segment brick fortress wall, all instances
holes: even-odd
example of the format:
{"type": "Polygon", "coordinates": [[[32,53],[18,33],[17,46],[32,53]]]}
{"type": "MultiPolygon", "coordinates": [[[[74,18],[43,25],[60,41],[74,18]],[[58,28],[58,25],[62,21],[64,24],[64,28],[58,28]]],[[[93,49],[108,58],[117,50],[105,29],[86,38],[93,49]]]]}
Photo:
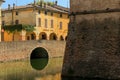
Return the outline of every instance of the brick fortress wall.
{"type": "Polygon", "coordinates": [[[70,19],[71,18],[69,26],[67,43],[66,44],[65,56],[63,65],[62,76],[72,77],[89,78],[93,78],[112,79],[120,79],[120,67],[119,69],[120,63],[120,18],[120,1],[118,0],[71,0],[71,15],[70,19]]]}

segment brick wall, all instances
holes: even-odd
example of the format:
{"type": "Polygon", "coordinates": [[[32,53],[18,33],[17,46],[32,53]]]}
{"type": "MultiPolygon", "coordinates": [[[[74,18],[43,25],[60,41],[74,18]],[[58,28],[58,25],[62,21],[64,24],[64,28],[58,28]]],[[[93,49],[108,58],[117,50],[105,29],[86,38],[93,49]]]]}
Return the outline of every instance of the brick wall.
{"type": "Polygon", "coordinates": [[[120,7],[120,0],[70,0],[71,2],[70,6],[71,5],[70,7],[72,8],[70,10],[73,12],[77,12],[87,10],[85,11],[98,10],[106,10],[107,8],[111,9],[115,9],[120,7]]]}
{"type": "Polygon", "coordinates": [[[0,61],[2,61],[15,60],[20,59],[29,58],[32,51],[34,49],[37,47],[41,47],[45,48],[48,52],[49,53],[49,57],[59,57],[64,55],[65,43],[64,41],[44,41],[40,40],[42,41],[26,41],[12,42],[1,42],[0,45],[0,61]]]}
{"type": "Polygon", "coordinates": [[[119,6],[120,0],[75,0],[71,0],[71,7],[70,11],[73,15],[70,16],[71,18],[69,26],[67,42],[66,45],[64,62],[63,63],[62,76],[67,77],[75,77],[84,78],[78,80],[84,80],[82,79],[89,80],[99,80],[97,79],[106,80],[113,80],[120,79],[120,23],[120,9],[116,10],[116,8],[120,8],[117,6],[119,6]],[[84,12],[85,9],[86,11],[86,13],[82,13],[80,12],[84,12]],[[110,11],[109,10],[109,9],[115,9],[110,11]],[[72,12],[77,12],[73,14],[72,12]],[[97,8],[97,11],[93,11],[96,10],[97,8]]]}

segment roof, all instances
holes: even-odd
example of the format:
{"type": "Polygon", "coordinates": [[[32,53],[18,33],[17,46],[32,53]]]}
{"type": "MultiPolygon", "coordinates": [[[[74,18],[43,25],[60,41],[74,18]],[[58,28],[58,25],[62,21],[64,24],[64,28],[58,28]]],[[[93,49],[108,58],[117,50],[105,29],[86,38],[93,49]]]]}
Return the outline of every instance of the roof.
{"type": "MultiPolygon", "coordinates": [[[[50,6],[50,5],[43,6],[35,5],[35,6],[32,4],[27,4],[29,5],[21,6],[15,6],[14,10],[15,9],[16,10],[23,9],[34,8],[39,10],[40,9],[45,9],[51,11],[59,12],[64,13],[68,13],[69,12],[69,8],[64,7],[59,5],[54,5],[50,6]]],[[[8,11],[8,9],[2,9],[2,11],[8,11]]],[[[12,8],[14,7],[10,7],[10,10],[14,9],[12,8]]]]}

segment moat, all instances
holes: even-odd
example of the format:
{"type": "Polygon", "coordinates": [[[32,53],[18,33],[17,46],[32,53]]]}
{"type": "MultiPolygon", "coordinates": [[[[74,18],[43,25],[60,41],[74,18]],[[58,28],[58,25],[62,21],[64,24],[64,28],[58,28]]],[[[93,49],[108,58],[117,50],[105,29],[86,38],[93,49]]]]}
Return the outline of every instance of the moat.
{"type": "Polygon", "coordinates": [[[61,72],[63,60],[63,58],[61,57],[57,58],[50,58],[49,61],[48,65],[42,70],[36,70],[31,67],[30,62],[28,59],[24,60],[16,61],[6,62],[0,63],[0,70],[1,68],[0,73],[0,80],[61,80],[61,72]]]}

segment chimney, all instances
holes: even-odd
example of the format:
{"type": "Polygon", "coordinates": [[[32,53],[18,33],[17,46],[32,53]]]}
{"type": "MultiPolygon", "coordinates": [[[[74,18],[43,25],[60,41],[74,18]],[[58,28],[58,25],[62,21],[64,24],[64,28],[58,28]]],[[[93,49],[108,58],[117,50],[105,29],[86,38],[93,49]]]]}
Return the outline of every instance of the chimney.
{"type": "Polygon", "coordinates": [[[55,1],[55,5],[57,5],[57,3],[59,2],[55,1]]]}
{"type": "Polygon", "coordinates": [[[40,3],[41,8],[43,3],[41,0],[40,3]]]}
{"type": "Polygon", "coordinates": [[[13,3],[13,9],[15,9],[15,3],[13,3]]]}
{"type": "Polygon", "coordinates": [[[36,4],[36,0],[34,0],[34,7],[36,4]]]}
{"type": "Polygon", "coordinates": [[[8,4],[8,10],[10,10],[10,4],[8,4]]]}
{"type": "Polygon", "coordinates": [[[46,8],[47,4],[45,2],[44,4],[44,8],[46,8]]]}

